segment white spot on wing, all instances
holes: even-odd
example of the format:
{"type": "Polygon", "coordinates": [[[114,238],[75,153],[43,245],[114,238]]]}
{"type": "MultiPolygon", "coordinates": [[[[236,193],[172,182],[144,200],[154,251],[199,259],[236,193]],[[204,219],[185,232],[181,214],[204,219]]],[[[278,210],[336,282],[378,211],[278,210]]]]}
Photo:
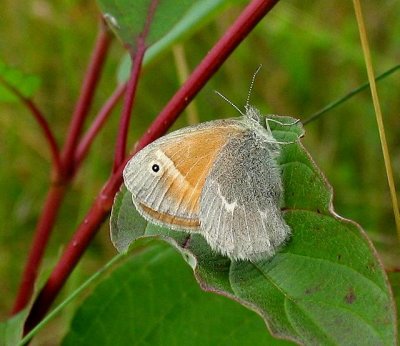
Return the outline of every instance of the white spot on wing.
{"type": "Polygon", "coordinates": [[[237,201],[236,200],[231,203],[228,202],[222,194],[220,188],[220,186],[218,186],[218,194],[220,197],[222,201],[222,203],[225,208],[227,212],[233,212],[237,205],[237,201]]]}

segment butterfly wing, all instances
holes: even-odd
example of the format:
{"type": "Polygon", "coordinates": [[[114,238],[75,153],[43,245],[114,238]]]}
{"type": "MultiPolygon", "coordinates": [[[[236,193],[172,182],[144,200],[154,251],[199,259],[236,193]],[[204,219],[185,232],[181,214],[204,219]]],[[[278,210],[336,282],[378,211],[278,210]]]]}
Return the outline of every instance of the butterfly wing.
{"type": "Polygon", "coordinates": [[[144,148],[128,162],[123,173],[125,183],[132,196],[133,201],[137,209],[145,218],[154,223],[176,229],[198,230],[200,224],[199,219],[199,205],[200,195],[206,178],[215,159],[228,140],[234,137],[243,130],[239,123],[233,120],[219,120],[185,128],[163,137],[144,148]]]}
{"type": "Polygon", "coordinates": [[[233,259],[255,259],[272,256],[290,234],[290,229],[282,218],[280,204],[283,191],[279,167],[276,162],[276,156],[279,151],[278,145],[258,136],[252,131],[243,132],[240,137],[231,138],[219,154],[205,182],[200,201],[200,221],[203,234],[211,247],[233,259]]]}

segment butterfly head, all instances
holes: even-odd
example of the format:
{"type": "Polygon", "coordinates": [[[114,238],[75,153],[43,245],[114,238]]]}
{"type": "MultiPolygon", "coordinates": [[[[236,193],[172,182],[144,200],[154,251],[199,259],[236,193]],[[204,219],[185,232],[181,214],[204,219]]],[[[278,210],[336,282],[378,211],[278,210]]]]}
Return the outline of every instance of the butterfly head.
{"type": "Polygon", "coordinates": [[[261,125],[263,125],[265,121],[264,121],[262,116],[259,110],[253,106],[247,105],[245,107],[245,112],[244,116],[249,120],[255,123],[257,123],[261,125]]]}

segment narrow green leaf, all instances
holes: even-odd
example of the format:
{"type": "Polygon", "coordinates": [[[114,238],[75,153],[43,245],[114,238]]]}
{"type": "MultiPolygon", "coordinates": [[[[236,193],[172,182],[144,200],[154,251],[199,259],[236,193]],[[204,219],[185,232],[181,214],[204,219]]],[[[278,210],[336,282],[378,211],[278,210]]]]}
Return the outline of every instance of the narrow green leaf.
{"type": "MultiPolygon", "coordinates": [[[[264,322],[254,313],[223,297],[209,294],[201,290],[194,281],[190,269],[176,252],[164,244],[158,242],[147,247],[145,251],[131,258],[113,271],[107,279],[100,283],[94,291],[79,308],[74,317],[70,329],[63,342],[63,346],[74,345],[194,345],[255,345],[278,345],[265,330],[264,322]]],[[[289,342],[281,341],[279,345],[289,345],[289,342]]]]}
{"type": "Polygon", "coordinates": [[[0,59],[0,101],[5,102],[16,102],[20,100],[15,93],[11,90],[14,89],[24,97],[31,98],[38,89],[40,85],[40,79],[35,76],[26,74],[22,72],[16,68],[10,66],[5,63],[0,59]]]}
{"type": "MultiPolygon", "coordinates": [[[[264,319],[274,335],[295,340],[302,344],[351,345],[396,345],[396,315],[392,296],[385,273],[370,242],[358,225],[335,214],[332,205],[332,191],[322,174],[300,143],[281,145],[282,151],[279,161],[281,167],[285,193],[284,198],[284,216],[293,233],[291,238],[278,254],[271,258],[256,262],[240,261],[236,262],[212,252],[200,234],[188,236],[185,232],[172,231],[144,223],[131,222],[132,215],[136,213],[129,193],[125,190],[119,194],[112,215],[112,238],[120,238],[126,231],[131,238],[155,236],[164,238],[180,250],[184,257],[193,268],[196,278],[203,289],[223,294],[258,312],[264,319]]],[[[274,137],[279,141],[291,142],[303,133],[300,124],[289,127],[271,123],[274,137]]],[[[278,118],[282,121],[290,122],[292,118],[278,118]]]]}

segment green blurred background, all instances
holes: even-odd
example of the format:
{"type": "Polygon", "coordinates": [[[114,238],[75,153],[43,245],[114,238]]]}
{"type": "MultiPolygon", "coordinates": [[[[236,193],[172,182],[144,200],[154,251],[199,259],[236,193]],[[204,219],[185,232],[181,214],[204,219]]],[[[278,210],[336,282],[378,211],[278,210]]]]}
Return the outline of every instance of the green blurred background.
{"type": "MultiPolygon", "coordinates": [[[[201,121],[236,116],[235,110],[213,92],[217,89],[239,106],[244,105],[251,77],[259,64],[264,64],[255,84],[251,102],[265,113],[289,114],[303,119],[367,80],[352,1],[310,1],[282,0],[240,46],[198,96],[195,102],[201,121]]],[[[37,75],[42,79],[41,87],[34,99],[44,111],[60,142],[64,137],[98,26],[98,11],[95,1],[57,0],[53,1],[35,0],[17,1],[3,0],[0,24],[0,58],[25,72],[37,75]]],[[[369,91],[364,91],[307,126],[304,144],[334,189],[334,207],[338,214],[358,222],[369,234],[389,269],[398,264],[399,255],[393,216],[374,113],[369,91]]],[[[2,104],[0,108],[0,223],[0,318],[4,319],[11,307],[35,226],[49,183],[49,152],[36,123],[21,104],[2,104]]],[[[48,274],[75,228],[85,214],[110,172],[119,112],[119,108],[95,142],[62,207],[43,266],[43,278],[48,274]]],[[[145,69],[139,87],[129,139],[132,144],[162,108],[179,86],[173,54],[166,54],[145,69]]],[[[381,73],[400,62],[400,2],[395,0],[363,1],[363,7],[376,73],[381,73]]],[[[397,186],[399,186],[400,158],[400,96],[400,73],[398,72],[379,83],[378,87],[397,186]]],[[[217,39],[235,19],[241,7],[237,6],[226,11],[191,38],[184,45],[188,64],[192,70],[217,39]]],[[[72,291],[82,280],[116,253],[109,242],[108,227],[106,222],[62,294],[72,291]]],[[[116,71],[124,51],[115,39],[95,102],[92,117],[116,86],[116,71]]],[[[187,121],[184,115],[173,128],[185,126],[187,121]]],[[[68,312],[60,318],[68,319],[68,312]]]]}

